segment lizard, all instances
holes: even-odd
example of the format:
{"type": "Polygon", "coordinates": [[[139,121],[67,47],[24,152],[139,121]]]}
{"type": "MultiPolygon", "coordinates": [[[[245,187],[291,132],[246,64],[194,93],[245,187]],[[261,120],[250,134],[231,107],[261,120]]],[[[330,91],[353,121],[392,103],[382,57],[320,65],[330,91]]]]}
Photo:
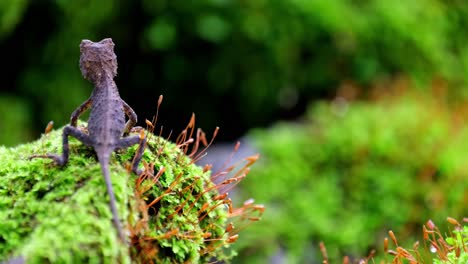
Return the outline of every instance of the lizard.
{"type": "Polygon", "coordinates": [[[146,141],[145,136],[127,136],[137,121],[137,116],[131,107],[124,101],[120,97],[114,78],[117,74],[117,58],[114,52],[114,44],[111,38],[105,38],[99,42],[95,42],[85,39],[80,42],[80,60],[79,65],[83,77],[94,85],[94,89],[90,97],[73,112],[70,119],[70,124],[64,127],[62,134],[62,154],[34,155],[30,158],[48,158],[53,160],[56,165],[64,166],[69,158],[69,150],[68,137],[73,136],[86,145],[93,147],[96,153],[106,185],[114,225],[121,241],[125,241],[125,237],[117,212],[115,197],[110,179],[109,162],[112,152],[117,149],[124,149],[136,144],[140,144],[132,166],[132,171],[139,175],[142,171],[137,169],[143,154],[146,141]],[[88,121],[87,134],[77,127],[77,121],[80,115],[88,109],[91,109],[88,121]],[[129,117],[125,124],[125,115],[129,117]]]}

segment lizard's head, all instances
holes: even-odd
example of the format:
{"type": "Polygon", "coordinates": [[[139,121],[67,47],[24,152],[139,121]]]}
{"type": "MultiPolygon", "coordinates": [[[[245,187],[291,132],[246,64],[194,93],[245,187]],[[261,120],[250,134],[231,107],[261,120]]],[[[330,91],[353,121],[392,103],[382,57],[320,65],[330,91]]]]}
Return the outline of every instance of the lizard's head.
{"type": "Polygon", "coordinates": [[[80,46],[80,69],[84,78],[92,82],[96,81],[100,78],[102,74],[107,73],[111,73],[113,77],[117,75],[117,61],[116,56],[114,52],[114,44],[111,38],[107,38],[97,42],[93,42],[89,40],[82,40],[80,46]]]}

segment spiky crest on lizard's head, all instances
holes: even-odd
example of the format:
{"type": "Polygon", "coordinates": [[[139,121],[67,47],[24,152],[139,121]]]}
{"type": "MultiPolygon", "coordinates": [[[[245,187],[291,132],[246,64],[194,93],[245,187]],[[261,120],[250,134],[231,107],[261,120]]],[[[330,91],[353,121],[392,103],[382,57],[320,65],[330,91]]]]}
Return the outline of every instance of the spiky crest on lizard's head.
{"type": "Polygon", "coordinates": [[[80,48],[80,69],[84,78],[94,83],[98,82],[104,74],[109,73],[114,77],[117,75],[117,60],[116,56],[114,52],[114,44],[111,38],[106,38],[98,42],[93,42],[86,39],[81,41],[80,48]]]}

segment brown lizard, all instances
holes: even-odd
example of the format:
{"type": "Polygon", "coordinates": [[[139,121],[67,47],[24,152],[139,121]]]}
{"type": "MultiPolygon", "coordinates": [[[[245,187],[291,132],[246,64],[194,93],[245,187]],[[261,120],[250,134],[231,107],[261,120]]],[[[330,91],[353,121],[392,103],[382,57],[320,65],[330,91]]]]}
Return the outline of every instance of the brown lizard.
{"type": "Polygon", "coordinates": [[[114,43],[109,37],[98,42],[93,42],[89,40],[82,40],[80,47],[80,67],[83,77],[94,84],[94,89],[90,97],[72,113],[70,124],[63,129],[63,150],[62,155],[51,154],[41,155],[35,155],[31,158],[48,158],[53,159],[58,166],[62,166],[67,163],[69,156],[69,151],[68,136],[72,136],[76,138],[86,145],[93,147],[97,155],[105,181],[110,201],[110,208],[112,212],[113,222],[121,240],[125,242],[125,236],[122,229],[115,203],[115,199],[109,173],[109,160],[112,152],[117,149],[123,149],[136,144],[140,144],[131,169],[137,174],[141,173],[138,166],[143,154],[146,142],[145,138],[138,136],[127,136],[131,129],[137,123],[137,116],[131,107],[121,99],[116,85],[113,79],[117,73],[117,60],[114,51],[114,43]],[[77,121],[80,115],[91,107],[90,116],[88,122],[88,134],[77,128],[77,121]],[[129,119],[125,125],[125,114],[129,119]]]}

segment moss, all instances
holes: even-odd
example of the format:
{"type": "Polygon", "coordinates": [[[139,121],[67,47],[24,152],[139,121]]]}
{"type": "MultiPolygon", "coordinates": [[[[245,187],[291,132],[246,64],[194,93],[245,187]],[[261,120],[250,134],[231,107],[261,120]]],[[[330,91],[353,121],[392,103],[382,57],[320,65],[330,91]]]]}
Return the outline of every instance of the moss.
{"type": "Polygon", "coordinates": [[[33,154],[61,152],[61,129],[47,134],[37,141],[12,148],[0,147],[0,261],[17,256],[24,256],[28,263],[50,262],[57,263],[113,263],[150,262],[173,263],[206,261],[213,258],[220,259],[229,259],[235,253],[224,251],[228,246],[225,229],[228,212],[212,198],[219,194],[210,179],[210,173],[198,166],[174,144],[155,136],[150,137],[143,159],[147,169],[153,168],[158,179],[145,175],[138,176],[127,171],[137,146],[113,154],[110,164],[112,183],[115,192],[119,214],[131,242],[130,249],[119,241],[111,220],[111,213],[108,203],[108,196],[98,162],[92,148],[85,146],[75,139],[70,137],[70,161],[62,168],[56,167],[47,159],[27,159],[33,154]]]}
{"type": "Polygon", "coordinates": [[[246,198],[253,195],[269,209],[261,225],[255,225],[239,244],[245,243],[244,249],[239,249],[242,258],[235,259],[241,263],[254,263],[270,257],[282,249],[287,262],[316,263],[320,240],[326,244],[331,262],[338,262],[342,255],[365,256],[367,248],[381,249],[382,234],[391,227],[406,242],[418,234],[422,222],[429,218],[440,223],[448,215],[459,217],[467,215],[468,163],[466,152],[468,148],[468,117],[464,107],[447,105],[444,97],[409,92],[398,96],[387,96],[375,101],[354,101],[342,105],[335,102],[319,102],[311,106],[308,116],[303,118],[301,123],[280,123],[267,130],[257,129],[250,134],[251,141],[264,157],[242,184],[239,194],[246,198]]]}

